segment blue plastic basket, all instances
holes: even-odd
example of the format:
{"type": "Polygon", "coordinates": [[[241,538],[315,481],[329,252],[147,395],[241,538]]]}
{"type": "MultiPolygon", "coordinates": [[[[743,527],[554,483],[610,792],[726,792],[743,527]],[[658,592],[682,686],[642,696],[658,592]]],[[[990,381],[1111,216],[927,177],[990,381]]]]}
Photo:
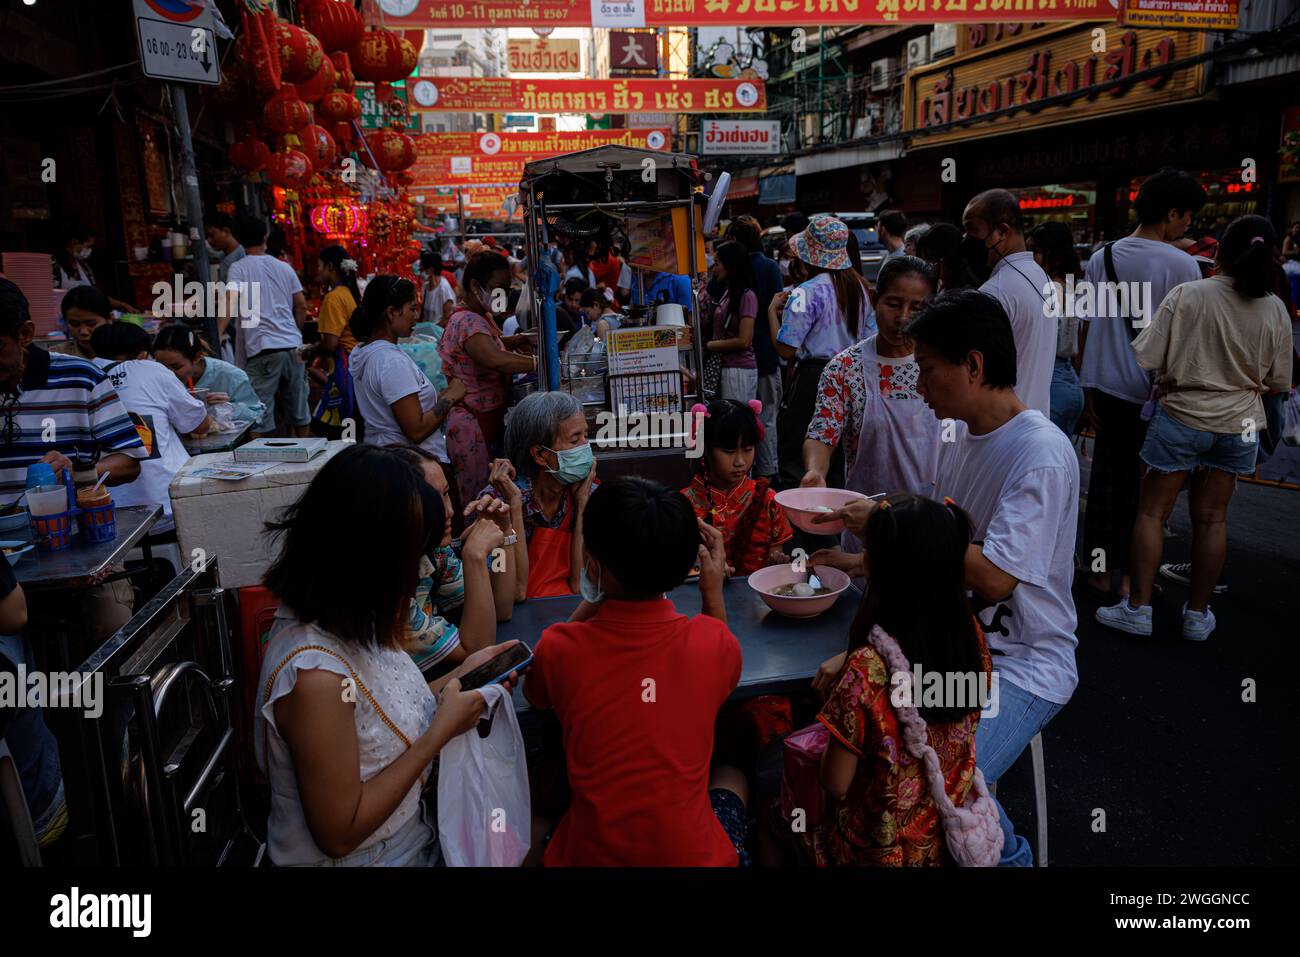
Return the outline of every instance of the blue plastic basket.
{"type": "Polygon", "coordinates": [[[104,505],[77,509],[77,519],[83,539],[89,543],[104,543],[116,539],[115,508],[113,502],[104,505]]]}
{"type": "Polygon", "coordinates": [[[39,549],[46,551],[56,551],[68,548],[71,542],[71,532],[73,515],[70,510],[55,514],[42,516],[32,516],[31,520],[32,524],[33,538],[39,549]]]}

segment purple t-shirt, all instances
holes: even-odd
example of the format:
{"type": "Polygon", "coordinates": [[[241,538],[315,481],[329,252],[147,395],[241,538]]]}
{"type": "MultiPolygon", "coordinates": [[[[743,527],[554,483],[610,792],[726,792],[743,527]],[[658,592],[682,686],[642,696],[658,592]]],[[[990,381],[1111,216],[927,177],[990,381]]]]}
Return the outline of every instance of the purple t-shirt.
{"type": "MultiPolygon", "coordinates": [[[[738,315],[733,317],[729,315],[730,311],[729,291],[724,293],[721,299],[713,309],[713,324],[712,339],[734,338],[739,332],[740,318],[744,316],[757,316],[757,297],[753,289],[746,289],[742,296],[738,315]]],[[[751,339],[751,345],[742,350],[721,353],[723,368],[757,369],[757,365],[751,339]]]]}

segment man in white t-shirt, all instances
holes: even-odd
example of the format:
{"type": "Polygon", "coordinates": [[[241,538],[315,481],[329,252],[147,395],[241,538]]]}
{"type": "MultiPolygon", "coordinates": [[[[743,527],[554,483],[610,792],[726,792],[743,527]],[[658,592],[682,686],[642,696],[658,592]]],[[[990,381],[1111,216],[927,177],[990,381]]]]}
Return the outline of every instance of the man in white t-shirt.
{"type": "Polygon", "coordinates": [[[1138,507],[1140,467],[1139,453],[1145,439],[1147,423],[1140,416],[1151,389],[1150,377],[1138,364],[1130,343],[1155,314],[1168,292],[1178,285],[1202,278],[1197,260],[1172,244],[1184,235],[1194,215],[1206,201],[1206,191],[1187,173],[1163,169],[1143,182],[1133,206],[1140,222],[1132,234],[1109,245],[1111,266],[1108,270],[1106,245],[1094,253],[1086,264],[1082,287],[1092,294],[1078,299],[1081,305],[1092,305],[1083,312],[1080,379],[1086,395],[1086,418],[1096,436],[1083,532],[1083,555],[1090,568],[1089,585],[1110,594],[1115,571],[1120,573],[1119,594],[1127,598],[1130,542],[1138,507]],[[1123,296],[1099,295],[1110,281],[1122,284],[1123,296]]]}
{"type": "Polygon", "coordinates": [[[275,433],[278,425],[285,433],[304,437],[310,435],[306,371],[298,352],[303,343],[301,330],[306,318],[306,301],[298,276],[290,265],[266,253],[266,224],[256,217],[243,217],[235,225],[235,236],[245,248],[246,256],[230,266],[228,281],[238,289],[236,308],[231,312],[240,316],[239,334],[246,359],[245,369],[252,385],[266,409],[263,419],[254,426],[253,434],[258,437],[275,433]],[[277,407],[287,421],[277,423],[277,407]]]}
{"type": "Polygon", "coordinates": [[[1023,221],[1018,200],[1007,190],[988,190],[971,199],[963,214],[963,252],[976,275],[989,277],[979,289],[998,300],[1011,323],[1017,354],[1015,392],[1026,405],[1046,416],[1050,414],[1050,386],[1056,359],[1057,324],[1046,308],[1051,287],[1049,278],[1026,248],[1023,221]]]}
{"type": "Polygon", "coordinates": [[[424,289],[421,321],[443,325],[450,318],[456,297],[449,282],[442,274],[442,259],[439,253],[426,252],[420,256],[420,269],[424,278],[424,289]]]}
{"type": "MultiPolygon", "coordinates": [[[[966,554],[966,582],[998,676],[992,706],[982,714],[976,738],[976,761],[988,782],[996,782],[1071,697],[1078,680],[1075,658],[1077,617],[1071,591],[1079,493],[1079,464],[1070,440],[1041,413],[1026,406],[1015,393],[1016,345],[1011,325],[998,301],[982,292],[965,290],[942,294],[907,327],[919,369],[917,389],[946,430],[939,454],[935,499],[950,499],[970,516],[975,538],[966,554]]],[[[1025,840],[1015,836],[1003,812],[1003,864],[1029,864],[1032,858],[1025,840]]],[[[858,537],[876,502],[854,504],[825,518],[843,517],[858,537]]]]}

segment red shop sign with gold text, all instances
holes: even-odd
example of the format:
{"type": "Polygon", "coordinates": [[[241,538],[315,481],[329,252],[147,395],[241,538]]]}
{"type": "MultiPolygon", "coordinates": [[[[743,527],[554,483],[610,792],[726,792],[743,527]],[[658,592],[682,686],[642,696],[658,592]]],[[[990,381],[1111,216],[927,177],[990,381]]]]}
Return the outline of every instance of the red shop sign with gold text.
{"type": "Polygon", "coordinates": [[[1030,34],[1023,42],[999,46],[994,53],[973,52],[944,62],[941,66],[908,74],[903,128],[915,134],[914,146],[923,147],[1155,107],[1200,96],[1201,68],[1197,65],[1089,92],[1095,86],[1182,60],[1202,52],[1205,35],[1185,31],[1135,30],[1106,26],[1104,48],[1091,27],[1062,27],[1030,34]],[[1037,102],[1053,96],[1081,91],[1085,94],[1057,105],[1035,106],[1037,102]],[[988,114],[990,119],[948,126],[988,114]],[[1019,107],[1012,113],[1000,112],[1019,107]]]}
{"type": "MultiPolygon", "coordinates": [[[[1033,20],[1115,20],[1117,8],[1111,0],[644,0],[645,26],[787,26],[965,22],[998,19],[1033,20]]],[[[592,0],[452,0],[378,0],[389,28],[449,27],[580,27],[592,25],[592,0]]]]}
{"type": "Polygon", "coordinates": [[[762,80],[682,79],[590,79],[446,78],[416,80],[410,87],[411,109],[424,112],[501,112],[619,114],[641,112],[687,113],[760,112],[766,109],[765,89],[762,80]]]}

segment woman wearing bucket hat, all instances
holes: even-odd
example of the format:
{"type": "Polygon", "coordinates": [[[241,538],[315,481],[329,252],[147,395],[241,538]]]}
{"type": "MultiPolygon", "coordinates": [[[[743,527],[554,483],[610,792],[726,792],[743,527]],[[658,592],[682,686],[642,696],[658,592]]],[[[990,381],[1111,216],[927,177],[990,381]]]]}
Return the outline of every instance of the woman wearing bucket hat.
{"type": "MultiPolygon", "coordinates": [[[[828,360],[877,331],[865,281],[852,267],[848,251],[849,230],[845,224],[832,216],[820,214],[810,218],[808,226],[789,241],[792,255],[801,261],[809,278],[791,291],[775,295],[767,315],[777,353],[786,361],[795,360],[793,372],[787,383],[778,417],[779,484],[784,488],[798,486],[803,473],[801,446],[814,410],[818,380],[828,360]]],[[[828,485],[843,486],[843,457],[838,451],[827,476],[828,485]]]]}

